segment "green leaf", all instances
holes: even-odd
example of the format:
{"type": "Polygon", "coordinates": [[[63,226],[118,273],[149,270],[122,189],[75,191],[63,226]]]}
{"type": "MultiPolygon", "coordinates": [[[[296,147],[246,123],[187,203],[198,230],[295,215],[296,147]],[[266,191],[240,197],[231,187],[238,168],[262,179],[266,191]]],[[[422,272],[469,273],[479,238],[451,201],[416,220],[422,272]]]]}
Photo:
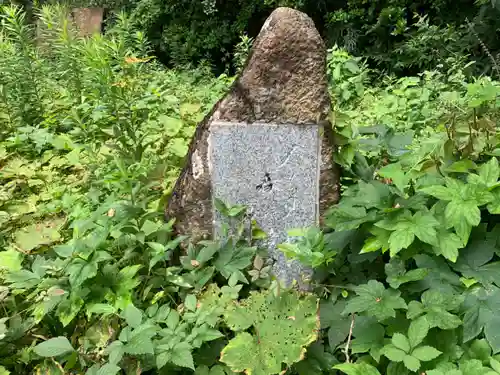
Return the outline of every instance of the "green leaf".
{"type": "Polygon", "coordinates": [[[403,193],[409,181],[409,179],[403,171],[400,163],[392,163],[394,164],[389,164],[379,169],[377,173],[381,176],[385,178],[391,179],[394,185],[403,193]]]}
{"type": "Polygon", "coordinates": [[[389,238],[390,251],[391,257],[396,255],[398,253],[403,249],[407,248],[413,243],[415,236],[413,231],[406,228],[398,230],[392,232],[389,238]]]}
{"type": "Polygon", "coordinates": [[[134,355],[149,354],[154,354],[154,347],[150,337],[152,335],[148,332],[143,332],[145,333],[139,332],[141,333],[134,334],[129,341],[125,344],[124,348],[124,352],[130,354],[134,355]]]}
{"type": "Polygon", "coordinates": [[[456,262],[459,254],[458,249],[463,248],[463,240],[454,233],[446,231],[441,231],[437,237],[437,246],[434,247],[435,252],[439,255],[443,255],[444,257],[452,262],[456,262]]]}
{"type": "Polygon", "coordinates": [[[319,324],[317,313],[316,297],[311,296],[299,297],[299,293],[294,291],[281,291],[278,296],[273,296],[272,292],[251,293],[250,297],[238,304],[229,305],[225,315],[226,320],[241,326],[248,326],[248,320],[259,336],[253,336],[247,332],[238,333],[227,345],[222,351],[220,361],[227,364],[233,372],[244,372],[258,374],[272,374],[280,372],[283,363],[288,366],[301,360],[306,347],[317,339],[317,328],[319,324]],[[248,353],[254,353],[250,357],[248,353]]]}
{"type": "Polygon", "coordinates": [[[430,328],[438,327],[442,329],[454,329],[461,325],[461,320],[456,316],[447,311],[458,310],[463,300],[462,296],[457,296],[447,293],[443,293],[438,290],[428,290],[422,294],[422,303],[415,301],[410,302],[407,315],[409,319],[414,319],[418,316],[424,314],[423,316],[428,324],[430,328]]]}
{"type": "Polygon", "coordinates": [[[425,317],[421,317],[412,321],[408,330],[408,336],[409,342],[412,348],[416,347],[424,340],[428,333],[430,327],[425,317]]]}
{"type": "Polygon", "coordinates": [[[492,157],[487,163],[481,165],[478,170],[480,178],[482,183],[489,187],[496,184],[500,175],[500,170],[498,161],[496,157],[492,157]]]}
{"type": "Polygon", "coordinates": [[[453,225],[457,233],[462,240],[464,244],[468,241],[470,233],[472,227],[479,225],[481,218],[480,210],[474,201],[460,200],[462,201],[454,200],[446,205],[445,216],[446,220],[449,224],[453,225]]]}
{"type": "Polygon", "coordinates": [[[87,314],[91,315],[92,314],[99,314],[108,315],[116,313],[116,309],[115,307],[108,304],[91,304],[87,309],[87,314]]]}
{"type": "Polygon", "coordinates": [[[196,310],[196,306],[197,300],[195,295],[189,294],[191,295],[187,295],[185,300],[184,303],[185,307],[190,311],[194,311],[196,310]]]}
{"type": "Polygon", "coordinates": [[[117,341],[112,342],[109,346],[105,348],[104,352],[109,355],[108,359],[111,364],[118,364],[121,360],[124,354],[124,345],[121,341],[115,340],[117,341]]]}
{"type": "Polygon", "coordinates": [[[490,358],[490,365],[496,372],[500,374],[500,362],[494,359],[495,358],[490,358]]]}
{"type": "Polygon", "coordinates": [[[390,262],[385,264],[385,270],[387,277],[387,281],[392,288],[397,289],[401,285],[409,282],[421,280],[425,278],[428,273],[428,269],[416,269],[406,272],[405,264],[401,259],[397,257],[392,257],[390,262]]]}
{"type": "Polygon", "coordinates": [[[119,367],[114,364],[107,363],[98,370],[97,375],[116,375],[121,370],[120,367],[119,367]]]}
{"type": "Polygon", "coordinates": [[[55,357],[63,355],[68,353],[74,351],[74,349],[69,341],[66,337],[60,336],[61,337],[52,338],[35,346],[33,350],[38,355],[42,357],[55,357]]]}
{"type": "Polygon", "coordinates": [[[391,317],[395,317],[395,309],[406,309],[407,307],[405,302],[400,296],[400,292],[393,289],[385,289],[382,283],[371,279],[368,283],[358,286],[354,289],[357,295],[357,296],[348,301],[344,314],[349,314],[362,312],[366,312],[375,317],[380,321],[391,317]]]}
{"type": "Polygon", "coordinates": [[[488,289],[477,287],[473,287],[467,291],[467,296],[464,303],[465,313],[463,320],[463,331],[464,341],[466,342],[478,336],[484,330],[485,337],[493,350],[494,355],[500,351],[500,336],[498,333],[498,328],[500,325],[500,317],[497,312],[500,311],[500,289],[491,285],[488,289]]]}
{"type": "Polygon", "coordinates": [[[440,355],[442,354],[442,352],[430,346],[421,346],[413,350],[412,355],[413,356],[421,361],[430,361],[436,358],[440,355]]]}
{"type": "Polygon", "coordinates": [[[411,355],[406,355],[403,360],[405,367],[412,371],[417,371],[420,367],[420,362],[418,359],[411,355]]]}
{"type": "Polygon", "coordinates": [[[12,373],[5,368],[5,367],[0,365],[0,375],[9,375],[12,373]]]}
{"type": "Polygon", "coordinates": [[[337,365],[332,368],[343,372],[348,375],[380,375],[380,372],[374,367],[369,364],[361,362],[362,363],[346,363],[337,365]]]}
{"type": "Polygon", "coordinates": [[[183,121],[180,119],[164,115],[160,115],[158,118],[158,122],[164,125],[164,129],[165,133],[168,137],[173,137],[179,133],[183,126],[183,121]]]}
{"type": "Polygon", "coordinates": [[[407,354],[406,353],[406,352],[402,350],[397,348],[391,344],[385,346],[382,350],[382,354],[392,361],[397,362],[402,362],[407,354]]]}
{"type": "Polygon", "coordinates": [[[422,241],[427,243],[432,244],[436,243],[437,239],[437,233],[435,228],[440,224],[431,213],[426,213],[419,211],[412,217],[412,221],[414,224],[413,231],[416,236],[422,241]]]}
{"type": "Polygon", "coordinates": [[[178,366],[192,369],[193,370],[195,369],[193,359],[191,352],[191,348],[185,343],[181,343],[174,347],[172,354],[172,359],[171,357],[172,362],[178,366]]]}
{"type": "Polygon", "coordinates": [[[130,327],[135,328],[139,326],[141,324],[143,315],[142,311],[137,308],[132,304],[129,304],[123,312],[123,316],[127,323],[130,327]]]}
{"type": "Polygon", "coordinates": [[[410,343],[407,337],[404,335],[400,333],[395,333],[392,338],[391,341],[394,346],[395,347],[402,350],[407,353],[411,352],[410,351],[410,343]]]}
{"type": "Polygon", "coordinates": [[[14,272],[22,270],[22,254],[18,251],[12,250],[14,249],[10,249],[6,251],[0,251],[0,271],[5,270],[9,272],[14,272]]]}
{"type": "Polygon", "coordinates": [[[429,195],[431,195],[438,199],[446,201],[452,200],[454,196],[454,193],[448,189],[449,188],[442,186],[436,185],[434,186],[426,187],[419,190],[419,191],[429,195]]]}
{"type": "Polygon", "coordinates": [[[493,193],[493,200],[487,206],[488,211],[492,214],[500,214],[500,188],[496,188],[498,189],[493,190],[492,195],[493,193]]]}

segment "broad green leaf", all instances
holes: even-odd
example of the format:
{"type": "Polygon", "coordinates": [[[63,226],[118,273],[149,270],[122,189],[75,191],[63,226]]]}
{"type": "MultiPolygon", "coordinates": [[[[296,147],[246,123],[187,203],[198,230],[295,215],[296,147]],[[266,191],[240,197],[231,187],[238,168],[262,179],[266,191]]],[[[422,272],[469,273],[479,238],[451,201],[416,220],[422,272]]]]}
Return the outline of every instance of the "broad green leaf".
{"type": "Polygon", "coordinates": [[[433,347],[429,346],[420,346],[413,350],[412,355],[413,356],[421,361],[430,361],[436,358],[443,353],[433,347]]]}
{"type": "Polygon", "coordinates": [[[68,353],[74,351],[74,349],[69,341],[66,337],[60,336],[61,337],[52,338],[35,346],[33,350],[38,355],[42,357],[55,357],[63,355],[68,353]]]}
{"type": "Polygon", "coordinates": [[[490,365],[499,375],[500,373],[500,362],[493,358],[490,358],[490,365]]]}
{"type": "Polygon", "coordinates": [[[409,342],[412,348],[414,348],[421,344],[427,335],[430,327],[425,317],[421,317],[412,321],[409,327],[408,332],[408,336],[409,342]]]}
{"type": "Polygon", "coordinates": [[[487,206],[488,211],[492,214],[500,214],[500,188],[496,188],[492,193],[493,197],[493,199],[487,206]]]}
{"type": "Polygon", "coordinates": [[[197,303],[196,296],[191,294],[189,295],[187,295],[185,300],[184,303],[185,307],[190,311],[195,311],[196,309],[196,301],[197,303]]]}
{"type": "Polygon", "coordinates": [[[391,341],[394,346],[395,347],[402,350],[407,353],[411,352],[410,351],[410,343],[407,337],[404,335],[400,333],[395,333],[392,338],[391,341]]]}
{"type": "Polygon", "coordinates": [[[111,364],[118,364],[121,360],[124,354],[124,345],[121,341],[115,340],[117,341],[112,342],[109,346],[105,348],[104,352],[109,355],[108,359],[111,364]]]}
{"type": "Polygon", "coordinates": [[[439,223],[431,213],[424,213],[420,211],[413,216],[412,221],[415,225],[414,224],[413,230],[414,234],[422,241],[427,243],[432,244],[436,243],[437,239],[437,233],[435,227],[439,226],[439,223]]]}
{"type": "Polygon", "coordinates": [[[407,317],[410,319],[414,319],[421,315],[423,315],[430,328],[438,327],[442,329],[454,329],[461,325],[461,321],[458,316],[452,314],[448,311],[457,311],[464,299],[460,296],[453,295],[448,293],[444,293],[438,290],[428,290],[422,294],[422,303],[415,301],[411,301],[408,306],[408,312],[407,317]]]}
{"type": "Polygon", "coordinates": [[[115,307],[108,304],[91,304],[87,309],[87,313],[88,315],[95,314],[101,314],[106,315],[113,314],[117,312],[115,307]]]}
{"type": "Polygon", "coordinates": [[[195,369],[191,349],[187,343],[181,343],[173,348],[172,354],[171,361],[178,366],[192,369],[193,370],[195,369]]]}
{"type": "Polygon", "coordinates": [[[386,290],[382,283],[371,279],[367,284],[359,285],[354,289],[357,295],[357,296],[348,301],[344,314],[349,314],[362,312],[366,312],[381,321],[391,317],[395,317],[395,309],[406,309],[407,307],[406,303],[400,296],[400,292],[393,289],[388,289],[386,290]]]}
{"type": "Polygon", "coordinates": [[[420,367],[421,365],[419,359],[416,358],[412,355],[405,355],[404,359],[403,360],[405,367],[412,371],[417,371],[420,367]]]}
{"type": "Polygon", "coordinates": [[[164,115],[160,115],[158,118],[158,123],[163,124],[165,133],[168,137],[172,137],[176,135],[177,135],[182,127],[183,123],[181,119],[176,118],[164,115]]]}
{"type": "Polygon", "coordinates": [[[114,364],[109,363],[104,365],[97,371],[97,375],[115,375],[121,371],[120,367],[119,367],[114,364]]]}
{"type": "Polygon", "coordinates": [[[42,245],[49,245],[60,240],[61,236],[59,232],[64,223],[65,219],[55,219],[53,220],[47,220],[41,223],[33,224],[19,230],[15,234],[15,242],[18,247],[24,251],[28,252],[42,245]]]}
{"type": "Polygon", "coordinates": [[[406,272],[405,263],[398,257],[392,257],[390,262],[385,264],[385,270],[387,277],[387,281],[391,287],[397,289],[401,285],[409,282],[421,280],[425,278],[428,273],[428,269],[416,269],[406,272]]]}
{"type": "Polygon", "coordinates": [[[129,304],[123,312],[123,316],[127,323],[130,327],[135,328],[139,326],[140,325],[142,321],[143,315],[142,311],[137,308],[132,304],[129,304]]]}
{"type": "Polygon", "coordinates": [[[141,333],[134,334],[128,342],[124,346],[124,352],[130,354],[134,355],[149,354],[154,354],[154,346],[151,340],[151,336],[152,336],[150,332],[139,332],[141,333]]]}
{"type": "Polygon", "coordinates": [[[407,354],[406,353],[406,352],[402,350],[397,348],[394,345],[390,344],[385,346],[382,350],[382,354],[388,358],[392,361],[397,362],[402,362],[407,354]]]}
{"type": "Polygon", "coordinates": [[[496,184],[500,175],[500,169],[498,161],[496,157],[492,157],[487,163],[481,165],[478,169],[478,173],[481,179],[482,183],[489,187],[496,184]]]}
{"type": "Polygon", "coordinates": [[[18,251],[10,249],[6,251],[0,251],[0,271],[3,270],[10,272],[20,271],[22,268],[22,258],[23,260],[22,254],[18,251]]]}
{"type": "Polygon", "coordinates": [[[474,201],[461,200],[463,201],[453,200],[446,206],[445,215],[446,220],[449,224],[453,225],[457,233],[462,240],[464,244],[468,241],[470,233],[472,227],[479,225],[481,218],[480,210],[474,201]]]}
{"type": "Polygon", "coordinates": [[[354,354],[369,352],[372,357],[378,362],[380,360],[381,350],[384,345],[384,341],[385,331],[383,326],[376,321],[373,317],[357,316],[355,320],[353,331],[353,338],[351,342],[351,352],[354,354]]]}
{"type": "Polygon", "coordinates": [[[413,243],[415,236],[414,232],[412,230],[404,229],[400,229],[392,232],[389,238],[390,252],[391,257],[396,255],[398,253],[403,249],[407,248],[413,243]]]}
{"type": "Polygon", "coordinates": [[[333,367],[333,368],[342,372],[348,375],[380,375],[380,372],[374,367],[369,364],[361,362],[362,363],[346,363],[337,365],[333,367]]]}
{"type": "Polygon", "coordinates": [[[322,301],[320,305],[320,318],[321,328],[328,329],[328,340],[330,347],[334,348],[335,347],[346,339],[349,333],[351,318],[341,315],[345,307],[345,301],[343,300],[336,301],[335,303],[330,300],[327,301],[322,301]]]}
{"type": "Polygon", "coordinates": [[[12,373],[5,368],[5,367],[0,365],[0,375],[9,375],[12,373]]]}
{"type": "Polygon", "coordinates": [[[463,247],[463,241],[455,233],[447,231],[441,231],[437,237],[437,246],[434,247],[434,249],[438,255],[443,255],[444,257],[452,262],[456,262],[459,254],[459,249],[463,247]]]}
{"type": "Polygon", "coordinates": [[[237,321],[240,316],[250,319],[250,323],[259,334],[257,336],[253,336],[247,332],[238,333],[227,345],[222,351],[220,361],[227,364],[234,372],[246,371],[255,375],[279,373],[283,364],[290,365],[301,360],[306,347],[317,338],[317,329],[319,325],[317,310],[316,299],[310,295],[300,299],[298,293],[293,291],[282,291],[279,296],[274,296],[268,292],[264,293],[251,292],[250,297],[238,304],[230,305],[225,315],[226,320],[237,321]],[[231,316],[236,313],[236,318],[231,316]],[[250,357],[248,353],[254,353],[250,357]]]}
{"type": "Polygon", "coordinates": [[[483,331],[487,340],[495,354],[500,352],[500,336],[498,333],[498,326],[500,326],[500,316],[497,314],[500,309],[500,289],[494,286],[491,286],[486,289],[481,287],[473,287],[469,289],[464,303],[465,313],[463,320],[463,331],[464,341],[466,342],[476,337],[483,331]]]}
{"type": "Polygon", "coordinates": [[[452,200],[454,197],[454,193],[448,189],[449,188],[442,186],[437,185],[433,186],[427,187],[420,189],[420,192],[422,192],[426,194],[431,195],[438,199],[448,201],[452,200]]]}
{"type": "Polygon", "coordinates": [[[394,164],[389,164],[379,169],[377,173],[381,176],[385,178],[391,179],[394,185],[403,193],[409,181],[409,179],[403,171],[400,163],[392,163],[394,164]]]}

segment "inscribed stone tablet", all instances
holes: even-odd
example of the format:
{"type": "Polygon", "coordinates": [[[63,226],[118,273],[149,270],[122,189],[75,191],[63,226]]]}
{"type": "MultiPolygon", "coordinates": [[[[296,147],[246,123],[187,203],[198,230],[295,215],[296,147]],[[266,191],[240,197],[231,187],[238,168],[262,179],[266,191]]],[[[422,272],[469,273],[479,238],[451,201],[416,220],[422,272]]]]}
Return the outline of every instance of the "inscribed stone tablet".
{"type": "MultiPolygon", "coordinates": [[[[286,262],[284,255],[276,249],[276,245],[287,240],[286,231],[293,228],[311,226],[318,222],[319,183],[320,165],[321,127],[317,125],[278,124],[250,123],[213,122],[210,131],[210,156],[209,161],[211,172],[212,196],[230,204],[245,204],[251,216],[268,235],[267,244],[271,256],[275,261],[274,272],[278,278],[288,284],[311,272],[295,262],[286,262]]],[[[214,231],[221,227],[221,218],[214,212],[214,231]]]]}

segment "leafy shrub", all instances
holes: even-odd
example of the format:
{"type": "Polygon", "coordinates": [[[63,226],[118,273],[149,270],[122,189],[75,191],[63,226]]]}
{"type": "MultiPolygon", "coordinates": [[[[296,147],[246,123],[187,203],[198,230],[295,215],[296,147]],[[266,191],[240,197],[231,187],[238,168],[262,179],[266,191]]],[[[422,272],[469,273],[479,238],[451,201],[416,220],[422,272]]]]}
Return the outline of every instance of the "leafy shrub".
{"type": "MultiPolygon", "coordinates": [[[[500,249],[498,215],[500,169],[498,159],[500,147],[497,126],[500,83],[487,77],[467,81],[460,68],[447,73],[427,72],[412,87],[404,84],[415,78],[409,77],[384,87],[370,88],[364,92],[371,104],[396,99],[417,100],[418,108],[431,106],[430,114],[437,117],[422,116],[425,124],[412,120],[414,114],[401,108],[388,117],[386,124],[363,123],[347,116],[344,126],[357,126],[358,132],[350,132],[349,143],[359,145],[351,162],[340,160],[349,171],[349,179],[345,178],[342,200],[328,212],[321,246],[310,240],[310,232],[305,232],[305,242],[293,248],[292,256],[317,267],[315,284],[318,292],[325,295],[320,312],[324,342],[319,352],[336,354],[337,364],[333,368],[349,375],[412,374],[498,374],[500,346],[496,313],[498,293],[498,258],[500,249]],[[422,97],[413,94],[413,88],[423,89],[429,86],[441,87],[437,95],[422,97]],[[395,141],[401,130],[412,130],[412,134],[395,141]],[[320,254],[336,251],[333,262],[320,254]],[[370,171],[366,174],[361,165],[370,171]]],[[[338,109],[350,111],[350,103],[340,101],[338,109]]],[[[323,363],[336,364],[329,355],[323,355],[323,363]]],[[[330,373],[328,369],[318,365],[316,373],[330,373]]],[[[372,110],[362,107],[365,114],[372,110]]]]}

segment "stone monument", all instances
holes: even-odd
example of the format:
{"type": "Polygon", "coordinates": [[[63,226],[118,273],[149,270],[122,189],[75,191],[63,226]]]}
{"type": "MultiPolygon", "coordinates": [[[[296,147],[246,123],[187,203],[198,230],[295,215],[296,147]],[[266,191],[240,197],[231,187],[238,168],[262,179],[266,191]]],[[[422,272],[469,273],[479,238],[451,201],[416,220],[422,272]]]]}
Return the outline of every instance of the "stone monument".
{"type": "Polygon", "coordinates": [[[287,240],[286,230],[294,228],[311,226],[318,223],[326,209],[338,200],[338,173],[332,161],[332,129],[328,119],[330,105],[326,74],[326,48],[311,19],[301,12],[287,8],[278,8],[268,18],[254,44],[245,68],[227,93],[198,126],[188,152],[187,161],[166,208],[166,217],[176,217],[176,230],[198,239],[211,237],[221,224],[213,203],[215,197],[228,204],[246,204],[252,217],[268,236],[267,245],[274,262],[273,270],[277,277],[287,283],[296,280],[300,283],[303,275],[309,272],[295,262],[287,262],[283,254],[276,249],[276,245],[287,240]]]}
{"type": "Polygon", "coordinates": [[[92,36],[93,34],[97,34],[101,33],[104,16],[104,8],[74,8],[72,12],[73,19],[80,36],[83,37],[92,36]]]}

